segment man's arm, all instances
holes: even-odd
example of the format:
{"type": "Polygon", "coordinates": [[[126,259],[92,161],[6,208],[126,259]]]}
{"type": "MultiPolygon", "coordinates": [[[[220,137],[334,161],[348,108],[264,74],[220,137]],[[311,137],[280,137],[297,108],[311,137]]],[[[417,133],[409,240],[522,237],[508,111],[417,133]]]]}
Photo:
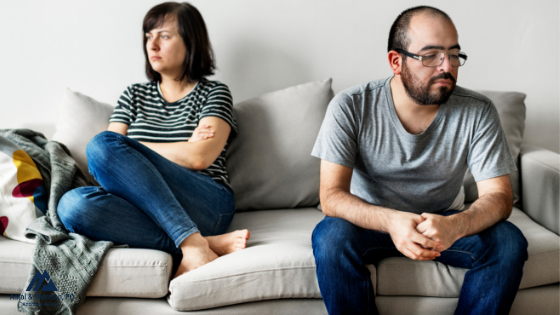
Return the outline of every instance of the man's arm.
{"type": "Polygon", "coordinates": [[[450,247],[454,242],[460,238],[478,233],[492,226],[498,222],[507,219],[511,213],[513,204],[513,195],[510,182],[509,175],[505,175],[477,182],[479,197],[468,209],[460,213],[446,217],[440,215],[424,213],[422,216],[426,220],[417,226],[417,230],[430,239],[441,242],[444,246],[444,250],[450,247]]]}
{"type": "Polygon", "coordinates": [[[341,218],[363,228],[385,232],[390,234],[398,250],[411,259],[420,260],[431,260],[440,255],[439,251],[442,245],[429,239],[416,231],[416,226],[424,220],[420,215],[409,213],[372,205],[367,203],[350,193],[350,186],[353,169],[348,167],[322,160],[321,164],[320,187],[320,198],[322,210],[327,216],[341,218]]]}

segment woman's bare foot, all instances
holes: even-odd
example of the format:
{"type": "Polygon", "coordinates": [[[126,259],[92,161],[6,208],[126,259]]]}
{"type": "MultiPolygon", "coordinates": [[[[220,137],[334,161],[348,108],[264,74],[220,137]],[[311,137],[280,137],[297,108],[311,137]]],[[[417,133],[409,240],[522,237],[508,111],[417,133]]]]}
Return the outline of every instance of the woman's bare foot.
{"type": "Polygon", "coordinates": [[[226,255],[246,248],[247,241],[250,236],[250,232],[245,229],[243,230],[239,230],[225,234],[220,235],[216,236],[212,236],[206,237],[207,242],[208,241],[210,249],[220,256],[226,255]]]}
{"type": "Polygon", "coordinates": [[[180,245],[183,255],[182,260],[174,277],[175,278],[181,275],[206,264],[218,258],[218,255],[210,248],[209,243],[200,233],[193,233],[184,240],[180,245]]]}

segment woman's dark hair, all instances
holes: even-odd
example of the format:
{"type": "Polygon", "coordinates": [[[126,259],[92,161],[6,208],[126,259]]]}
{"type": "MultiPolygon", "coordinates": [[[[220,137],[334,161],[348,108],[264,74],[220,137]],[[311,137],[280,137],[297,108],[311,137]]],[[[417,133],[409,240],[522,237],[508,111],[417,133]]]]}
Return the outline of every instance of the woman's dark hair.
{"type": "Polygon", "coordinates": [[[214,54],[211,45],[205,23],[199,11],[193,6],[186,2],[181,3],[171,2],[167,2],[158,5],[150,9],[143,20],[143,48],[145,56],[145,62],[146,74],[149,79],[154,82],[161,82],[161,75],[153,69],[149,61],[148,54],[146,47],[147,39],[145,35],[153,29],[162,26],[167,18],[175,17],[179,34],[182,38],[186,47],[186,55],[183,64],[183,73],[175,80],[180,81],[186,79],[187,82],[194,82],[200,80],[204,77],[214,74],[215,66],[214,54]]]}

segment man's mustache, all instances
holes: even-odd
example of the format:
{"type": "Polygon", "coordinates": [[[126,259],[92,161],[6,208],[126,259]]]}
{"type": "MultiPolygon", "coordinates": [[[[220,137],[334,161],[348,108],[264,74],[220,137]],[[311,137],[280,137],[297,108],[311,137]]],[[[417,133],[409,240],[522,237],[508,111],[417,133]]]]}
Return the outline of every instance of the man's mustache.
{"type": "Polygon", "coordinates": [[[438,75],[437,76],[430,79],[430,85],[436,81],[437,80],[444,79],[448,79],[452,81],[454,83],[456,83],[456,81],[454,77],[448,72],[445,72],[438,75]]]}

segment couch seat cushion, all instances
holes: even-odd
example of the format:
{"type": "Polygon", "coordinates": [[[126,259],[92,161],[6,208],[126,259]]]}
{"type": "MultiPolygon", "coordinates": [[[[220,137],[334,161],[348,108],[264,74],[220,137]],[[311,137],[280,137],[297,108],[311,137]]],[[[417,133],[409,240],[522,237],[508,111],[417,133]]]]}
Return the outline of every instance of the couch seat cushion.
{"type": "MultiPolygon", "coordinates": [[[[168,292],[168,284],[172,266],[172,260],[170,255],[160,251],[144,249],[112,248],[105,255],[89,289],[87,295],[92,296],[153,298],[164,297],[168,292]]],[[[34,245],[16,241],[0,236],[0,293],[11,294],[17,294],[23,291],[32,266],[32,253],[34,245]]]]}
{"type": "MultiPolygon", "coordinates": [[[[377,267],[377,295],[400,295],[446,297],[458,297],[460,292],[464,276],[468,269],[456,268],[433,261],[414,261],[404,257],[392,257],[381,261],[377,267]]],[[[560,237],[531,220],[527,215],[515,207],[509,219],[522,231],[528,242],[528,248],[529,258],[524,267],[524,274],[520,285],[520,289],[535,287],[560,282],[559,258],[560,254],[560,237]]]]}
{"type": "Polygon", "coordinates": [[[315,264],[311,244],[311,234],[317,223],[325,217],[323,213],[314,208],[302,208],[290,210],[267,210],[237,213],[229,229],[234,230],[246,228],[250,230],[251,236],[245,250],[223,256],[208,264],[187,273],[171,281],[168,301],[175,310],[186,311],[196,310],[253,301],[284,298],[321,298],[315,271],[315,264]]]}

